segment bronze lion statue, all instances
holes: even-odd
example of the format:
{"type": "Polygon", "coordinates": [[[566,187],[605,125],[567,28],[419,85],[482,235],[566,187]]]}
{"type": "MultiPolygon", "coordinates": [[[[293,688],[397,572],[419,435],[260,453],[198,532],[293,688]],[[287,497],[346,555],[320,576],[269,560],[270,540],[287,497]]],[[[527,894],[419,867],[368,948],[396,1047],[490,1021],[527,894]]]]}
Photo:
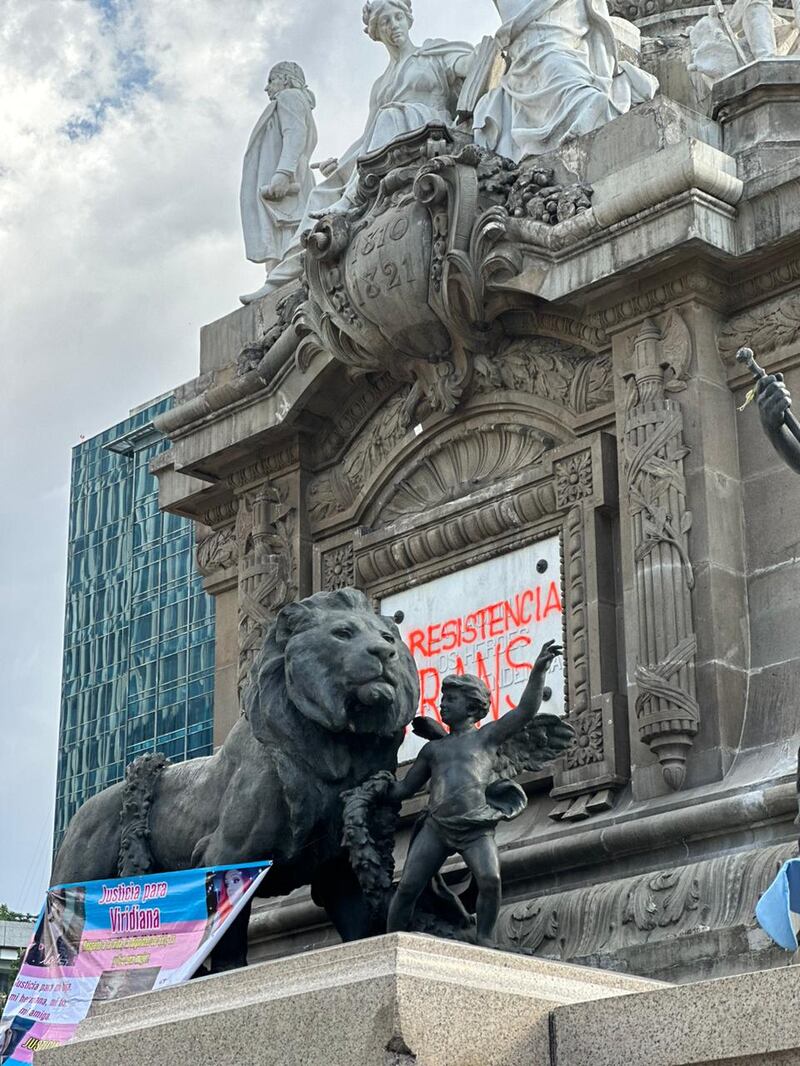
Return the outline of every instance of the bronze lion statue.
{"type": "MultiPolygon", "coordinates": [[[[419,697],[417,671],[394,620],[376,614],[363,592],[349,589],[316,594],[284,608],[269,630],[243,693],[241,717],[216,755],[172,765],[159,756],[149,756],[123,781],[90,798],[73,817],[55,860],[53,884],[271,859],[274,864],[259,890],[261,895],[283,895],[307,883],[345,941],[380,931],[342,848],[342,791],[360,785],[378,771],[395,769],[405,728],[414,717],[419,697]]],[[[246,914],[213,956],[215,970],[243,964],[246,959],[246,914]]]]}

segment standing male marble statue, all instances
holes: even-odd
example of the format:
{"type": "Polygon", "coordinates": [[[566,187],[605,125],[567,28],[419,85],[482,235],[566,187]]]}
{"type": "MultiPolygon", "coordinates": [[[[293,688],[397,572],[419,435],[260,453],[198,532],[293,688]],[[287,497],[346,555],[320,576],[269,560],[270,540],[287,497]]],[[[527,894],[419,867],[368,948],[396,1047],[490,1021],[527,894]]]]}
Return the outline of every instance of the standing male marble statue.
{"type": "MultiPolygon", "coordinates": [[[[315,180],[310,167],[310,160],[317,143],[317,130],[313,116],[315,97],[307,85],[302,67],[292,62],[280,62],[271,70],[266,88],[271,101],[260,117],[251,135],[244,159],[240,199],[242,223],[247,259],[265,265],[267,278],[287,252],[304,213],[307,201],[315,186],[315,180]]],[[[259,291],[241,297],[242,303],[249,303],[268,292],[266,284],[259,291]]]]}
{"type": "Polygon", "coordinates": [[[493,0],[503,21],[496,38],[507,56],[508,69],[500,84],[478,103],[473,122],[477,144],[518,161],[523,157],[552,151],[568,139],[590,132],[629,110],[633,104],[652,99],[659,87],[656,78],[627,61],[618,61],[613,28],[605,0],[493,0]]]}

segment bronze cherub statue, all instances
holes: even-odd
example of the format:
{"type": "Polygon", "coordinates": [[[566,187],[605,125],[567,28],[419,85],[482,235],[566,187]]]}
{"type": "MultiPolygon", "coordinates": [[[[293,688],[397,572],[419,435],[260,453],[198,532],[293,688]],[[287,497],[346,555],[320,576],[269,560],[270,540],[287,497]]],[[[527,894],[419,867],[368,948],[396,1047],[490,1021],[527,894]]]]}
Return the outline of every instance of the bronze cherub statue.
{"type": "MultiPolygon", "coordinates": [[[[494,833],[498,822],[516,817],[528,804],[524,790],[510,779],[525,771],[537,770],[567,748],[575,735],[570,725],[557,716],[538,713],[543,697],[545,673],[563,649],[552,641],[542,647],[518,707],[497,720],[476,728],[490,711],[490,693],[482,679],[468,675],[450,675],[442,682],[441,716],[444,726],[429,718],[415,718],[413,731],[429,740],[401,782],[386,774],[378,775],[366,784],[370,803],[386,804],[396,808],[430,782],[429,806],[416,825],[398,889],[389,903],[387,925],[388,932],[411,929],[416,903],[451,854],[460,853],[473,877],[478,890],[476,939],[480,945],[492,946],[501,902],[500,862],[494,833]]],[[[363,791],[345,796],[345,806],[352,810],[366,795],[363,791]]],[[[391,872],[383,871],[383,887],[391,884],[391,872]]],[[[365,838],[351,827],[351,841],[365,838]]],[[[374,860],[369,875],[376,875],[374,860]]],[[[358,872],[359,865],[357,857],[353,864],[358,872]]]]}

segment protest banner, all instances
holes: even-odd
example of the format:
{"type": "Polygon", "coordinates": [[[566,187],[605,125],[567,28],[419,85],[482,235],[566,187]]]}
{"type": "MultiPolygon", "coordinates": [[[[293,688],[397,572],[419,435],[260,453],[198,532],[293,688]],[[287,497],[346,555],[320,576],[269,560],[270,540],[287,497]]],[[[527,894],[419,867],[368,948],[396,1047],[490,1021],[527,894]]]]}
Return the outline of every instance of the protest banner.
{"type": "MultiPolygon", "coordinates": [[[[490,692],[492,720],[515,708],[528,680],[539,649],[548,639],[562,643],[564,620],[561,581],[561,544],[557,535],[528,546],[427,581],[391,595],[381,600],[381,612],[389,616],[400,610],[404,616],[399,629],[418,667],[420,690],[419,715],[439,718],[442,679],[449,674],[473,674],[485,682],[490,692]]],[[[558,660],[547,680],[552,694],[541,710],[562,715],[565,711],[563,663],[558,660]]],[[[426,741],[408,732],[399,753],[400,762],[414,758],[426,741]]]]}
{"type": "Polygon", "coordinates": [[[0,1064],[30,1064],[36,1051],[67,1044],[94,1004],[184,982],[195,973],[259,886],[272,864],[266,862],[232,867],[215,867],[51,887],[0,1021],[0,1064]]]}

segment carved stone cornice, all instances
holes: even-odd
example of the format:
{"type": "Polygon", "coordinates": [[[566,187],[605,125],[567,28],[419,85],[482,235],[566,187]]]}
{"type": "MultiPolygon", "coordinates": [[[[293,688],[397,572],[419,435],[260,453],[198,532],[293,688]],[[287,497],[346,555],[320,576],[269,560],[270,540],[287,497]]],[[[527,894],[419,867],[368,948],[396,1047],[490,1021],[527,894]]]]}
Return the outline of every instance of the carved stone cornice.
{"type": "MultiPolygon", "coordinates": [[[[670,19],[678,19],[682,17],[689,21],[697,21],[697,4],[689,3],[685,0],[612,0],[609,4],[609,11],[611,15],[618,16],[635,23],[642,19],[647,19],[649,26],[657,16],[663,16],[670,19]]],[[[775,7],[790,8],[793,0],[773,0],[775,7]]]]}
{"type": "Polygon", "coordinates": [[[671,306],[695,299],[720,310],[728,306],[731,296],[730,288],[721,281],[702,271],[693,271],[663,281],[589,315],[589,322],[597,328],[612,333],[619,332],[634,323],[653,314],[661,314],[671,306]]]}
{"type": "Polygon", "coordinates": [[[571,317],[565,314],[540,308],[506,310],[502,317],[506,333],[515,338],[524,337],[548,337],[577,345],[595,354],[606,351],[610,347],[611,341],[605,330],[594,323],[581,318],[571,317]]]}
{"type": "Polygon", "coordinates": [[[253,463],[236,471],[228,476],[227,481],[235,492],[239,493],[260,483],[296,465],[299,461],[299,446],[295,441],[278,451],[272,452],[253,463]]]}
{"type": "Polygon", "coordinates": [[[199,516],[199,521],[205,525],[215,529],[220,526],[230,522],[235,521],[238,511],[238,502],[234,499],[208,509],[199,516]]]}

